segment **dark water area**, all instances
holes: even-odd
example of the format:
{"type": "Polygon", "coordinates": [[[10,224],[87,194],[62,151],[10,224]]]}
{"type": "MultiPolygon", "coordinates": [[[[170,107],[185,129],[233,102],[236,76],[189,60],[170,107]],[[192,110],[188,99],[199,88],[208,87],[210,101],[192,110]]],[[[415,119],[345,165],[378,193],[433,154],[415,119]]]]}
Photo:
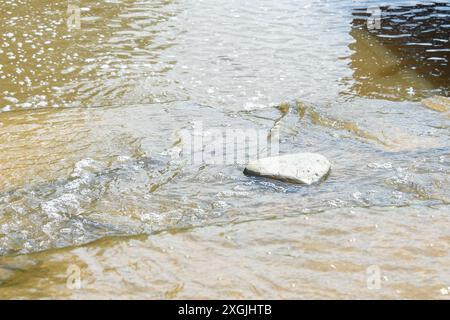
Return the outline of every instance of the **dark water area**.
{"type": "Polygon", "coordinates": [[[355,71],[353,75],[356,82],[351,89],[361,95],[377,98],[385,98],[398,100],[407,99],[413,100],[427,95],[440,94],[448,97],[450,86],[450,68],[449,64],[450,46],[450,4],[444,3],[419,4],[412,6],[380,6],[378,10],[371,7],[354,9],[353,14],[352,28],[351,35],[356,41],[349,46],[353,50],[351,66],[355,71]],[[380,18],[379,28],[367,28],[367,20],[373,19],[373,14],[378,14],[380,18]]]}

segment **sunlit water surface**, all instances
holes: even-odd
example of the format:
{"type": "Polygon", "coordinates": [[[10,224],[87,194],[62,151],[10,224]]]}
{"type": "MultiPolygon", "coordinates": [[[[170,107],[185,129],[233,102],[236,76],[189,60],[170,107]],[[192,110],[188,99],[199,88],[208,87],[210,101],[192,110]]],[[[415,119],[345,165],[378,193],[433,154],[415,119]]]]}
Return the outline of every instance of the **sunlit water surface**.
{"type": "Polygon", "coordinates": [[[367,29],[367,8],[381,3],[377,1],[244,1],[184,0],[174,1],[86,1],[69,3],[81,12],[80,28],[67,29],[71,13],[67,1],[1,1],[0,7],[0,298],[433,298],[449,298],[450,283],[450,108],[447,100],[440,104],[420,103],[425,97],[449,95],[450,3],[398,1],[394,5],[381,7],[383,14],[381,29],[367,29]],[[280,130],[280,153],[319,152],[332,160],[332,174],[322,183],[308,187],[243,176],[243,165],[191,163],[179,158],[181,130],[190,129],[200,120],[204,129],[231,129],[280,130]],[[81,270],[81,289],[73,288],[74,270],[81,270]],[[379,284],[374,288],[371,270],[380,270],[379,284]]]}

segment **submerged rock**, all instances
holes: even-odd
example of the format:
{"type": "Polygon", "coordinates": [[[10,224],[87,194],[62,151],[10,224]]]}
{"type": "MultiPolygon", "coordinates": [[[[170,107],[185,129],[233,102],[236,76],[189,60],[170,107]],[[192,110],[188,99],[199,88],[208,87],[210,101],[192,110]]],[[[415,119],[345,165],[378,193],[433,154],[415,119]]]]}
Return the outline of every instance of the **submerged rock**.
{"type": "Polygon", "coordinates": [[[449,112],[450,110],[450,98],[445,97],[441,96],[436,96],[422,100],[422,105],[432,110],[440,112],[449,112]]]}
{"type": "Polygon", "coordinates": [[[319,154],[309,153],[299,153],[265,158],[252,161],[245,167],[244,174],[248,175],[265,177],[278,180],[289,182],[309,185],[318,182],[328,175],[331,169],[331,165],[327,158],[319,154]]]}

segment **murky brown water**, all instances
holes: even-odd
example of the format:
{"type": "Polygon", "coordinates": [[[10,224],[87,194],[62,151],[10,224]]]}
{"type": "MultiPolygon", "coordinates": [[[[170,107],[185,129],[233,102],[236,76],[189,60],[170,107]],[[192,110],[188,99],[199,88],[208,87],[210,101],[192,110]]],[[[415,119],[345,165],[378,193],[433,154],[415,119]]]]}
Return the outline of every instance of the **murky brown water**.
{"type": "Polygon", "coordinates": [[[450,3],[398,1],[396,7],[383,7],[381,29],[367,29],[367,9],[378,1],[234,1],[78,1],[1,1],[0,11],[0,298],[449,298],[450,284],[450,102],[444,98],[423,99],[434,96],[449,97],[450,3]],[[179,158],[180,130],[190,129],[195,121],[201,121],[205,130],[233,128],[271,131],[275,125],[280,131],[280,152],[320,152],[332,160],[332,173],[324,183],[307,187],[243,176],[242,165],[188,163],[179,158]],[[67,29],[73,11],[67,9],[80,8],[80,28],[67,29]],[[82,288],[72,287],[79,270],[82,288]]]}

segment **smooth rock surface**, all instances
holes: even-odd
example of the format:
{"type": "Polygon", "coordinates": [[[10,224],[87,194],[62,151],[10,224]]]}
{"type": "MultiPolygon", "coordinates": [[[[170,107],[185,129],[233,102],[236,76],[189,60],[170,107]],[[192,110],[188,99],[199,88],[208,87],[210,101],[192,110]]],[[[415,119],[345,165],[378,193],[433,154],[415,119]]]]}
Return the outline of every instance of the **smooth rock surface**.
{"type": "Polygon", "coordinates": [[[320,154],[308,153],[298,153],[292,154],[264,158],[252,161],[245,167],[244,174],[248,175],[265,177],[288,182],[311,185],[310,184],[318,182],[329,174],[331,167],[329,160],[320,154]]]}

